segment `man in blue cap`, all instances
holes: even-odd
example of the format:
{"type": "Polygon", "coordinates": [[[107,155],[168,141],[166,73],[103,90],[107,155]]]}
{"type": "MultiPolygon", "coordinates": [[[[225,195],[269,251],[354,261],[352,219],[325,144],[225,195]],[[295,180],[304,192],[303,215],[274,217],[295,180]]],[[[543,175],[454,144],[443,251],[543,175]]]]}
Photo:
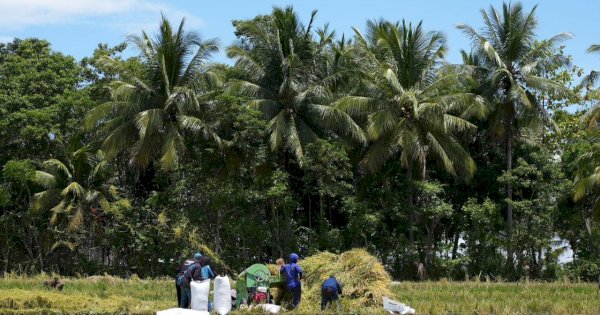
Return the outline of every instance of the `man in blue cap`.
{"type": "Polygon", "coordinates": [[[288,290],[292,293],[293,297],[293,308],[295,309],[298,305],[300,301],[301,297],[301,283],[300,281],[303,277],[303,272],[301,267],[297,263],[299,256],[295,253],[291,253],[289,259],[290,263],[285,265],[281,267],[280,272],[286,275],[286,282],[288,290]]]}
{"type": "Polygon", "coordinates": [[[178,278],[178,282],[181,287],[181,299],[179,303],[179,308],[186,308],[186,309],[190,307],[191,299],[191,290],[190,286],[191,276],[196,268],[200,268],[199,262],[202,257],[201,253],[198,252],[194,254],[194,262],[190,265],[187,268],[184,272],[183,275],[178,278]]]}

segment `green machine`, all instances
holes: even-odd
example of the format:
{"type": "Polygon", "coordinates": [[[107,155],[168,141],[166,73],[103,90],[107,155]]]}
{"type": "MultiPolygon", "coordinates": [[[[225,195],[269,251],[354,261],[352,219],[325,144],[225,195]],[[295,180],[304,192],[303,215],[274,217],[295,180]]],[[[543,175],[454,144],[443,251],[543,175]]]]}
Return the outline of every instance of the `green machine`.
{"type": "Polygon", "coordinates": [[[248,305],[252,303],[252,295],[256,294],[261,291],[267,291],[262,293],[266,293],[267,299],[266,303],[270,303],[270,288],[275,287],[284,287],[285,283],[285,277],[281,275],[276,276],[272,276],[267,266],[262,264],[254,264],[239,274],[236,283],[236,307],[238,308],[243,304],[248,305]]]}

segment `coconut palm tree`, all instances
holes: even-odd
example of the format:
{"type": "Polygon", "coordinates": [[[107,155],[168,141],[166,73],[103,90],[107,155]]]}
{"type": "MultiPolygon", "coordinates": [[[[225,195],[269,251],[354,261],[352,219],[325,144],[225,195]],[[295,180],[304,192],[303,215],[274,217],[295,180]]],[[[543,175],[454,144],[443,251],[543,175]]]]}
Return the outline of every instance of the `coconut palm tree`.
{"type": "MultiPolygon", "coordinates": [[[[575,175],[574,196],[574,201],[579,201],[589,193],[596,192],[596,188],[600,185],[600,148],[596,145],[592,151],[583,155],[579,159],[578,168],[575,175]]],[[[581,85],[587,89],[586,99],[595,101],[591,109],[586,112],[582,117],[581,123],[583,127],[587,127],[593,131],[599,131],[598,123],[600,120],[600,103],[596,102],[600,99],[600,88],[596,88],[600,76],[600,72],[592,70],[589,75],[585,76],[582,81],[581,85]]],[[[596,215],[600,216],[600,195],[595,195],[593,203],[593,210],[596,215]]],[[[591,45],[587,51],[589,53],[600,53],[600,45],[591,45]]],[[[595,144],[599,141],[593,141],[595,144]]]]}
{"type": "Polygon", "coordinates": [[[105,182],[106,176],[107,163],[104,159],[102,151],[92,152],[89,146],[85,146],[70,154],[67,160],[50,159],[43,162],[43,170],[36,171],[35,179],[36,183],[45,188],[42,192],[36,193],[33,197],[33,207],[38,210],[48,210],[52,212],[50,222],[53,226],[65,218],[71,231],[81,227],[85,220],[85,215],[97,215],[99,210],[108,210],[110,193],[105,182]]]}
{"type": "Polygon", "coordinates": [[[220,79],[216,72],[211,71],[206,63],[207,58],[219,48],[216,40],[202,40],[197,33],[184,31],[184,19],[175,31],[163,15],[158,35],[151,37],[144,31],[141,36],[131,36],[128,41],[139,50],[142,69],[138,72],[130,70],[125,63],[108,57],[101,59],[101,65],[110,68],[120,74],[121,80],[114,81],[112,85],[113,100],[91,110],[85,118],[85,126],[89,131],[99,126],[107,135],[101,147],[109,160],[119,153],[126,152],[131,166],[146,167],[157,159],[164,169],[173,169],[177,166],[185,150],[184,139],[185,134],[200,135],[222,146],[223,142],[206,122],[201,119],[203,111],[215,93],[213,89],[219,85],[220,79]]]}
{"type": "MultiPolygon", "coordinates": [[[[597,124],[600,119],[600,103],[597,101],[600,100],[600,88],[597,87],[597,83],[599,82],[600,78],[600,71],[592,70],[589,75],[585,76],[582,81],[581,84],[587,91],[585,98],[587,100],[593,101],[592,107],[586,113],[582,118],[582,124],[587,126],[593,129],[597,129],[597,124]]],[[[587,50],[588,53],[600,53],[600,45],[591,45],[587,50]]]]}
{"type": "Polygon", "coordinates": [[[459,67],[444,67],[440,70],[446,50],[446,39],[441,32],[424,32],[421,22],[416,25],[383,21],[368,21],[366,37],[356,28],[357,55],[363,67],[362,83],[354,95],[343,97],[335,103],[335,107],[364,122],[366,131],[372,143],[361,164],[374,173],[390,159],[398,157],[407,171],[408,184],[407,199],[411,215],[410,238],[413,242],[412,226],[414,222],[412,178],[416,170],[419,179],[427,179],[427,159],[435,158],[448,173],[458,178],[469,179],[475,170],[475,163],[458,139],[457,135],[476,128],[467,118],[485,116],[482,97],[466,92],[466,82],[460,78],[467,77],[459,67]]]}
{"type": "MultiPolygon", "coordinates": [[[[507,173],[512,171],[514,143],[517,139],[527,140],[522,136],[533,127],[552,124],[550,116],[535,96],[535,92],[550,93],[559,96],[568,96],[570,92],[563,84],[533,74],[543,63],[565,63],[562,58],[543,58],[545,50],[550,50],[562,41],[571,37],[570,33],[562,33],[544,41],[542,45],[534,45],[537,22],[535,15],[536,5],[529,12],[525,12],[522,5],[518,2],[514,4],[503,4],[501,12],[490,6],[489,11],[481,10],[484,25],[479,32],[469,25],[461,24],[457,26],[472,42],[472,47],[479,57],[482,68],[486,71],[490,89],[485,93],[495,106],[490,113],[490,130],[497,138],[502,139],[505,155],[505,166],[507,173]]],[[[513,214],[512,203],[513,193],[511,185],[507,184],[506,190],[507,204],[507,213],[506,217],[508,246],[507,251],[507,268],[513,268],[513,249],[511,243],[513,227],[513,214]]]]}
{"type": "Polygon", "coordinates": [[[305,27],[300,21],[292,7],[280,8],[275,7],[271,15],[259,17],[253,20],[236,22],[237,32],[240,42],[229,47],[227,51],[228,56],[235,59],[234,78],[228,82],[228,91],[233,94],[247,97],[249,106],[262,112],[268,122],[269,139],[272,150],[289,152],[300,162],[303,155],[305,145],[321,137],[340,137],[352,140],[362,144],[366,143],[364,132],[350,117],[338,109],[325,105],[330,103],[332,97],[331,86],[341,79],[344,73],[337,68],[326,66],[326,49],[334,37],[325,29],[319,32],[321,41],[317,42],[313,39],[312,31],[316,10],[312,13],[310,21],[305,27]]]}

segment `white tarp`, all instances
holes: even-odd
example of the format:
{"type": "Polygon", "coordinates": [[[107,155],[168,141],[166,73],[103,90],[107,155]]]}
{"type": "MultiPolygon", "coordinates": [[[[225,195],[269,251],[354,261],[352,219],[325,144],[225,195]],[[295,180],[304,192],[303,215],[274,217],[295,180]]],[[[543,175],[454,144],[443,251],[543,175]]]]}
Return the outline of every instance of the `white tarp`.
{"type": "Polygon", "coordinates": [[[172,308],[170,309],[159,311],[155,314],[158,315],[210,315],[210,313],[206,311],[200,311],[188,309],[178,308],[172,308]]]}
{"type": "Polygon", "coordinates": [[[210,280],[203,281],[190,281],[191,293],[191,309],[201,311],[208,311],[208,305],[210,289],[210,280]]]}
{"type": "Polygon", "coordinates": [[[415,314],[415,310],[404,304],[384,296],[383,301],[383,305],[384,309],[390,312],[397,313],[404,315],[415,314]]]}
{"type": "Polygon", "coordinates": [[[220,277],[222,276],[217,276],[214,281],[214,309],[218,314],[223,315],[227,314],[231,311],[232,307],[231,300],[231,285],[228,276],[220,277]]]}

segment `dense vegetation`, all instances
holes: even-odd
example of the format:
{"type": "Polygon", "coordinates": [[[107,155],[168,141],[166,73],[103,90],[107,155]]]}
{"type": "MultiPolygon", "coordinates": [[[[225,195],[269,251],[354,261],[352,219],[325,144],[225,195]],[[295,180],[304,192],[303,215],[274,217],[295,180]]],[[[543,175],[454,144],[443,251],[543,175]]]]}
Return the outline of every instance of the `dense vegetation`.
{"type": "MultiPolygon", "coordinates": [[[[598,72],[577,67],[563,51],[568,32],[548,39],[536,38],[535,9],[516,3],[482,11],[482,27],[458,25],[473,46],[463,48],[463,64],[449,64],[445,59],[448,44],[443,32],[428,30],[426,22],[372,20],[353,34],[340,36],[326,26],[316,27],[316,11],[304,23],[290,6],[247,20],[233,20],[238,40],[227,48],[163,18],[157,33],[135,36],[113,48],[101,43],[91,56],[80,61],[52,50],[49,42],[39,39],[18,39],[0,46],[0,256],[2,272],[57,272],[64,275],[108,273],[147,276],[171,275],[182,256],[198,249],[214,257],[219,268],[238,271],[254,261],[269,262],[294,250],[305,256],[323,250],[337,252],[360,246],[380,258],[395,279],[418,280],[417,266],[422,263],[428,278],[553,279],[564,278],[594,280],[600,276],[599,249],[600,172],[598,72]],[[210,55],[225,48],[232,65],[210,63],[210,55]],[[558,263],[568,244],[573,251],[573,262],[558,263]],[[128,44],[140,53],[135,57],[122,57],[128,44]]],[[[591,45],[589,53],[599,52],[599,45],[591,45]]]]}

